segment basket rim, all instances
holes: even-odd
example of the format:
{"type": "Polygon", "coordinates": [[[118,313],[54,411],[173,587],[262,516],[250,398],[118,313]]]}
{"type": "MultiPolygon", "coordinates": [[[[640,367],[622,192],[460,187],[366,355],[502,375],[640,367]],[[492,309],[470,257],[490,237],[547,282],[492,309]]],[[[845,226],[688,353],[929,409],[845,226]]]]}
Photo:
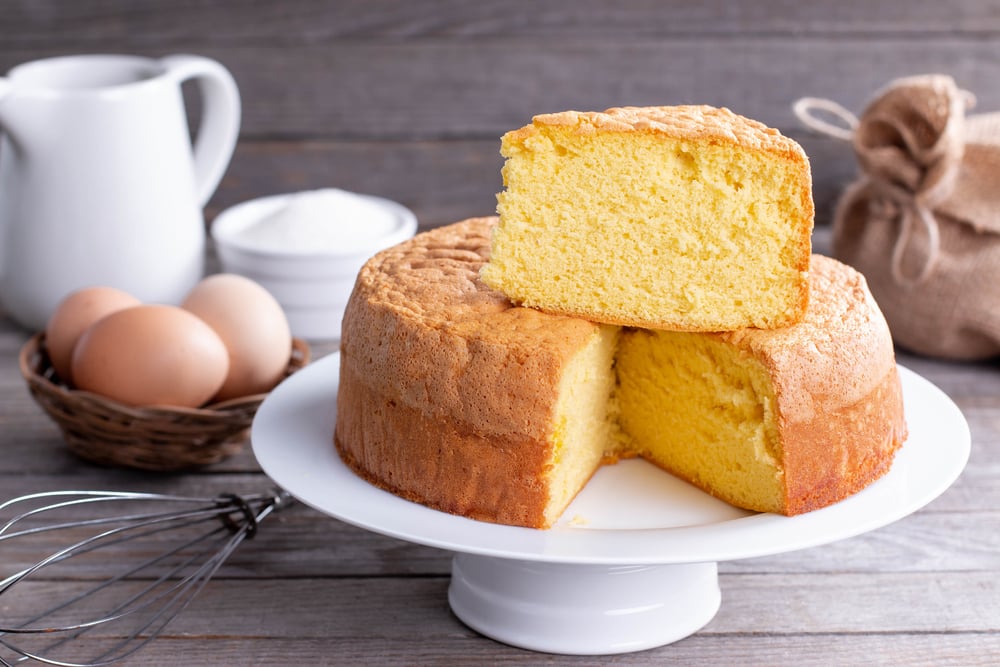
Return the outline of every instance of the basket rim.
{"type": "MultiPolygon", "coordinates": [[[[88,401],[102,405],[108,409],[138,419],[155,419],[167,416],[187,416],[193,418],[211,418],[246,409],[262,402],[269,392],[259,393],[241,397],[237,397],[195,408],[165,405],[131,406],[96,393],[71,387],[56,381],[45,371],[52,370],[44,345],[46,333],[38,332],[30,337],[21,348],[19,354],[19,368],[24,379],[51,394],[58,394],[66,401],[88,401]]],[[[293,337],[291,353],[284,377],[300,369],[309,363],[311,354],[308,344],[301,338],[293,337]]]]}

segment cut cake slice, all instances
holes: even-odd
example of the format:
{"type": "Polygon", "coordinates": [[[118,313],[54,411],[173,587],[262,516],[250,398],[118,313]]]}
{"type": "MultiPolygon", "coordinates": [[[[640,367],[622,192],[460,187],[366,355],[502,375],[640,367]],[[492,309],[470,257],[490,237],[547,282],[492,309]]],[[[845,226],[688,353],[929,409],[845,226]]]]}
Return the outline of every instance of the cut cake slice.
{"type": "Polygon", "coordinates": [[[566,112],[536,116],[532,124],[506,134],[502,140],[504,191],[497,196],[500,221],[492,239],[490,260],[481,273],[483,281],[520,305],[605,323],[681,331],[721,331],[750,327],[770,329],[794,324],[802,318],[808,301],[808,278],[814,210],[809,162],[800,145],[775,130],[725,109],[701,106],[611,108],[604,112],[566,112]]]}

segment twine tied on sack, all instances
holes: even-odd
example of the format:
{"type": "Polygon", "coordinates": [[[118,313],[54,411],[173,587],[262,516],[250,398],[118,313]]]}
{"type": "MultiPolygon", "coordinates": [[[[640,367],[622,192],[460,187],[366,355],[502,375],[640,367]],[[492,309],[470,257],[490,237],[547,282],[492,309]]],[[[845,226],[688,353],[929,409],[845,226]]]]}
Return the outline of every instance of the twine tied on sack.
{"type": "Polygon", "coordinates": [[[891,254],[891,273],[898,284],[912,287],[924,282],[933,272],[940,250],[940,232],[934,211],[953,194],[963,158],[965,145],[965,111],[974,107],[975,99],[971,93],[958,89],[951,77],[932,75],[898,80],[895,85],[895,94],[886,95],[871,105],[865,113],[863,125],[851,112],[832,100],[806,97],[796,101],[792,109],[802,123],[816,132],[852,143],[871,190],[882,218],[899,214],[901,227],[891,254]],[[916,221],[921,224],[928,240],[928,247],[916,276],[906,276],[902,267],[904,254],[909,246],[916,221]],[[814,109],[828,112],[843,121],[848,129],[831,124],[813,115],[814,109]],[[926,86],[934,90],[932,96],[910,94],[911,85],[916,88],[926,86]]]}
{"type": "Polygon", "coordinates": [[[976,102],[972,94],[959,88],[950,76],[933,74],[897,79],[881,90],[858,118],[832,99],[802,98],[793,105],[794,113],[809,130],[850,143],[861,168],[860,178],[846,188],[838,202],[833,221],[834,255],[863,272],[899,343],[913,351],[948,358],[984,358],[1000,354],[1000,113],[966,115],[976,102]],[[825,121],[818,113],[834,118],[838,123],[825,121]]]}

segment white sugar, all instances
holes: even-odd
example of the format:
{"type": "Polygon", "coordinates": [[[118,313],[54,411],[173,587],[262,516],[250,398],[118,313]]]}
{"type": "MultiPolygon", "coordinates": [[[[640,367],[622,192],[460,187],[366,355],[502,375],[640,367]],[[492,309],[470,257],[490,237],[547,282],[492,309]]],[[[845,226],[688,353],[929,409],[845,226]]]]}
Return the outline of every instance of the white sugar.
{"type": "Polygon", "coordinates": [[[264,249],[300,252],[346,251],[365,247],[397,230],[400,224],[399,216],[378,202],[350,192],[329,188],[298,193],[289,197],[284,206],[241,231],[239,237],[243,243],[264,249]]]}

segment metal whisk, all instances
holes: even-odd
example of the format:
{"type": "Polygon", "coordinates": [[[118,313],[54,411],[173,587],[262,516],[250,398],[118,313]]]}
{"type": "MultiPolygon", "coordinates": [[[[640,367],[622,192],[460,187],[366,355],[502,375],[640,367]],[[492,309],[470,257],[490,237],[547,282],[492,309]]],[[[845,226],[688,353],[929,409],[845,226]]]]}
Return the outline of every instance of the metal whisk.
{"type": "Polygon", "coordinates": [[[159,635],[170,621],[187,606],[241,542],[254,536],[260,521],[292,500],[282,489],[271,493],[247,495],[226,494],[212,499],[145,493],[94,491],[63,491],[32,494],[0,503],[0,568],[15,562],[20,570],[0,581],[0,664],[8,667],[29,659],[64,667],[89,667],[109,664],[129,656],[159,635]],[[60,568],[72,560],[75,580],[84,572],[94,583],[82,585],[67,581],[60,568]],[[133,563],[124,554],[147,554],[133,563]],[[40,549],[51,555],[38,560],[40,549]],[[86,634],[86,642],[74,641],[86,634]]]}

